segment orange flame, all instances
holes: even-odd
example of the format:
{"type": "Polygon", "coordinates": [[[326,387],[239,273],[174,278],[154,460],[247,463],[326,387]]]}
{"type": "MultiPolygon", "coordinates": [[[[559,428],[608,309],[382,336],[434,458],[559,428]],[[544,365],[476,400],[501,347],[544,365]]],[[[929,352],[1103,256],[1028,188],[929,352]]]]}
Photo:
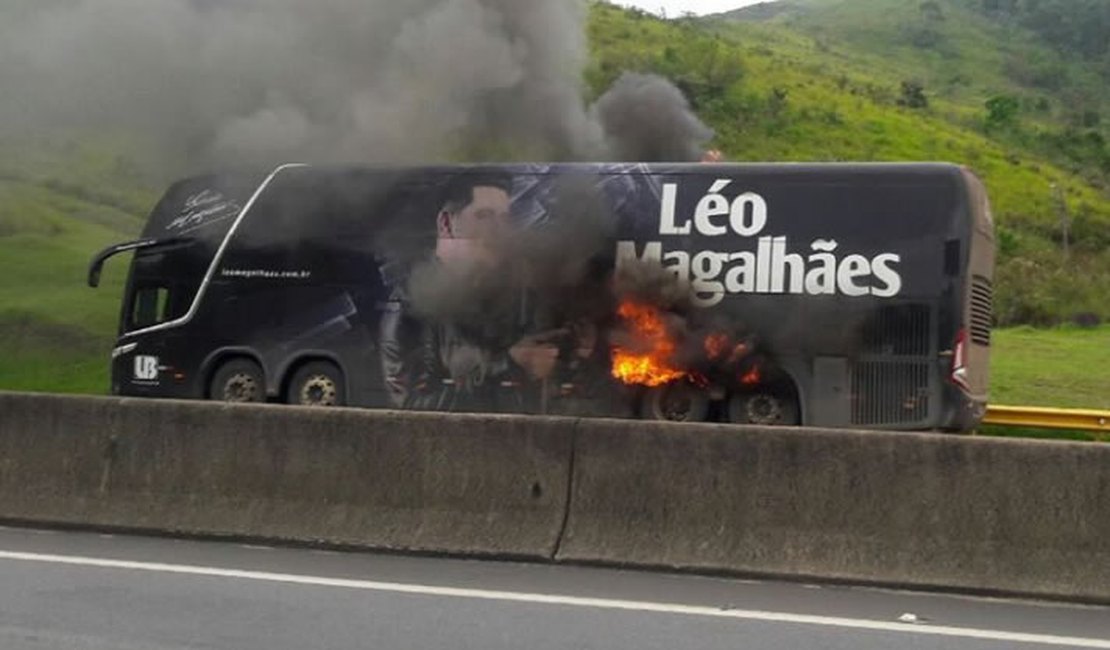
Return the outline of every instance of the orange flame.
{"type": "Polygon", "coordinates": [[[719,333],[710,335],[705,339],[704,346],[707,357],[711,360],[715,360],[723,355],[730,342],[728,335],[719,333]]]}
{"type": "Polygon", "coordinates": [[[723,155],[721,151],[716,149],[710,149],[703,152],[701,160],[702,163],[715,163],[723,161],[723,155]]]}
{"type": "Polygon", "coordinates": [[[754,385],[759,383],[762,379],[761,371],[759,365],[755,365],[739,379],[743,385],[754,385]]]}
{"type": "Polygon", "coordinates": [[[670,362],[676,347],[675,343],[670,337],[659,311],[653,306],[626,301],[621,304],[618,310],[618,314],[647,351],[640,353],[619,347],[615,347],[612,354],[612,375],[626,384],[636,384],[654,387],[685,377],[688,373],[672,366],[670,362]]]}
{"type": "Polygon", "coordinates": [[[728,361],[730,364],[738,361],[748,353],[748,345],[742,342],[734,347],[729,357],[728,361]]]}

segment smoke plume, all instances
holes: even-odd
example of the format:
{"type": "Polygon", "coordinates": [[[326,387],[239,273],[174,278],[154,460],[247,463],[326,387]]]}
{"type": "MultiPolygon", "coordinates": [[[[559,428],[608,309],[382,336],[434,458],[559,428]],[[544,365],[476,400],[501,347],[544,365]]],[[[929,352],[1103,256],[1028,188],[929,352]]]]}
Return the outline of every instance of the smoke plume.
{"type": "Polygon", "coordinates": [[[584,25],[587,9],[584,0],[94,0],[7,0],[0,8],[0,135],[32,133],[70,127],[135,131],[157,141],[177,159],[185,153],[194,167],[273,163],[294,159],[308,161],[408,162],[438,160],[601,159],[605,158],[692,159],[709,132],[689,111],[680,93],[662,79],[638,76],[625,77],[592,109],[583,102],[582,71],[588,56],[584,25]]]}
{"type": "Polygon", "coordinates": [[[485,241],[488,258],[456,261],[446,265],[425,258],[415,264],[407,283],[409,303],[418,315],[439,322],[449,322],[473,329],[519,331],[521,327],[534,331],[553,330],[579,320],[597,322],[609,318],[614,312],[615,298],[610,285],[610,269],[615,223],[591,179],[567,176],[559,178],[553,188],[550,211],[542,223],[525,228],[511,228],[492,232],[485,241]]]}
{"type": "Polygon", "coordinates": [[[678,88],[660,76],[626,73],[599,99],[594,109],[606,135],[611,157],[617,160],[636,161],[651,161],[668,160],[687,161],[698,160],[706,144],[714,133],[694,115],[686,99],[678,88]]]}

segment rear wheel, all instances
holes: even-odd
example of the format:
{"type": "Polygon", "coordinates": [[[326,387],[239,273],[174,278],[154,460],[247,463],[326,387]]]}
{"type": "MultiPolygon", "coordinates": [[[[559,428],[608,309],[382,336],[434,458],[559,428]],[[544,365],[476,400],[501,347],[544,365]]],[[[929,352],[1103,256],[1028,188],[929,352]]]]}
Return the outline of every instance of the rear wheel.
{"type": "Polygon", "coordinates": [[[208,394],[210,399],[218,401],[242,403],[261,402],[265,400],[265,387],[262,369],[256,362],[245,358],[239,358],[228,361],[220,366],[213,376],[209,386],[208,394]]]}
{"type": "Polygon", "coordinates": [[[650,389],[643,396],[641,414],[644,419],[684,422],[703,422],[708,419],[710,408],[710,398],[703,389],[684,381],[681,381],[650,389]]]}
{"type": "Polygon", "coordinates": [[[303,365],[295,372],[288,385],[286,396],[286,402],[293,405],[326,407],[343,406],[345,402],[345,386],[342,374],[335,364],[322,361],[315,361],[303,365]]]}
{"type": "Polygon", "coordinates": [[[744,424],[794,426],[800,424],[800,411],[796,398],[785,390],[776,390],[769,387],[734,394],[729,400],[728,413],[730,422],[744,424]]]}

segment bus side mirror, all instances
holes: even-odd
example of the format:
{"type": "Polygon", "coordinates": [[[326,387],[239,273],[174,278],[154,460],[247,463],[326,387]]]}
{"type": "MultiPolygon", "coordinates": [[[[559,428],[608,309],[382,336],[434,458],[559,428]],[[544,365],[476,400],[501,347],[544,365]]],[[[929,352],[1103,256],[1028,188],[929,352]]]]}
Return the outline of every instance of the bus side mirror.
{"type": "Polygon", "coordinates": [[[95,288],[99,286],[102,268],[106,260],[115,255],[123,252],[136,250],[162,244],[176,243],[182,240],[176,238],[164,240],[145,239],[132,241],[110,246],[96,254],[90,264],[87,278],[88,286],[95,288]]]}
{"type": "Polygon", "coordinates": [[[104,259],[98,256],[91,264],[88,273],[87,281],[89,287],[95,288],[99,285],[102,268],[104,263],[104,259]]]}

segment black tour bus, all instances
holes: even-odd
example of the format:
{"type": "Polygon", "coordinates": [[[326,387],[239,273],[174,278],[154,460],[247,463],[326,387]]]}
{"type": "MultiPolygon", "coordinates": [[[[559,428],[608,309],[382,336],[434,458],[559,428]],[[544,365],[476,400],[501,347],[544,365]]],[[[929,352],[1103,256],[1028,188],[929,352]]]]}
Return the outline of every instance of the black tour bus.
{"type": "Polygon", "coordinates": [[[994,245],[990,208],[982,185],[966,168],[948,164],[625,164],[605,163],[366,167],[284,165],[267,174],[223,174],[191,178],[174,184],[154,208],[140,240],[106,248],[91,261],[89,284],[96,287],[104,261],[120,252],[133,252],[112,359],[111,390],[118,395],[442,410],[530,412],[841,427],[967,431],[979,422],[986,407],[994,245]],[[625,270],[653,289],[626,300],[614,288],[625,270]],[[649,343],[623,343],[610,332],[629,329],[649,343]],[[684,289],[685,297],[668,296],[668,281],[684,289]],[[504,226],[521,240],[493,235],[504,226]]]}

